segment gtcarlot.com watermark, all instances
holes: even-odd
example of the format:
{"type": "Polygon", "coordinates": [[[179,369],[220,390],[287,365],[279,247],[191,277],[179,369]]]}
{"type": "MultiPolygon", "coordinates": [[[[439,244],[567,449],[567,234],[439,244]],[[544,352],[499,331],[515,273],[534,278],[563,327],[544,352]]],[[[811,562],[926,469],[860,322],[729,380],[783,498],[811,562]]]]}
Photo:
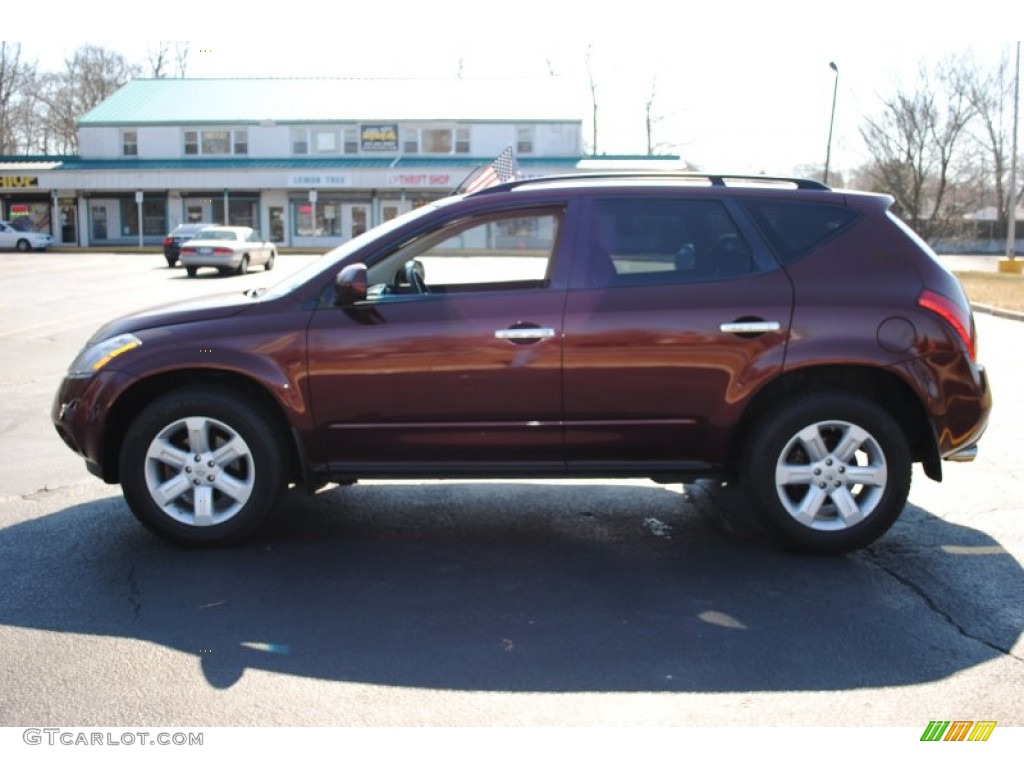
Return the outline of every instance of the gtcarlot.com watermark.
{"type": "Polygon", "coordinates": [[[56,728],[26,728],[22,734],[22,739],[27,745],[71,746],[203,746],[203,732],[135,731],[96,731],[56,728]]]}

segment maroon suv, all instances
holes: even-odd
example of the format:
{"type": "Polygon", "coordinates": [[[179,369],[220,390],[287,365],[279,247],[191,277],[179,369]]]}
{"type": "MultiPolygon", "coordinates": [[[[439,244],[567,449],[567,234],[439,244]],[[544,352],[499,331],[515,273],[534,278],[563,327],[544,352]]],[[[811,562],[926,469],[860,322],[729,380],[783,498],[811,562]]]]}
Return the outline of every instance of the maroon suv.
{"type": "Polygon", "coordinates": [[[276,509],[286,487],[386,477],[652,477],[662,482],[726,476],[743,488],[767,525],[785,544],[808,551],[841,552],[865,545],[887,531],[906,504],[913,461],[940,481],[943,459],[970,461],[992,405],[984,369],[975,361],[975,325],[963,289],[920,240],[889,211],[890,197],[830,189],[813,181],[697,175],[551,177],[513,182],[434,203],[359,236],[268,291],[162,307],[111,322],[97,332],[73,362],[54,402],[52,418],[61,437],[102,480],[120,484],[132,512],[150,529],[181,544],[224,544],[249,534],[276,509]]]}

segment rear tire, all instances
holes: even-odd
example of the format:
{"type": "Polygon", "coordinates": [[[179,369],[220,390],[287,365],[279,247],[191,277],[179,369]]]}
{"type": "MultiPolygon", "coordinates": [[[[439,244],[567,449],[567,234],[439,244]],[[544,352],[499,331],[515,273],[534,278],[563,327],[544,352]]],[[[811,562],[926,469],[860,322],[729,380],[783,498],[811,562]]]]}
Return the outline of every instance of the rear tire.
{"type": "Polygon", "coordinates": [[[894,418],[873,401],[851,393],[829,392],[784,402],[754,428],[745,447],[740,468],[741,485],[769,531],[785,546],[814,554],[837,554],[864,547],[879,538],[892,526],[904,508],[909,493],[912,461],[906,438],[894,418]]]}
{"type": "Polygon", "coordinates": [[[271,252],[268,259],[264,266],[265,271],[270,271],[273,269],[276,256],[276,252],[272,251],[271,252]]]}
{"type": "Polygon", "coordinates": [[[236,271],[236,274],[241,275],[247,274],[249,267],[249,258],[248,254],[244,254],[242,258],[236,271]]]}
{"type": "Polygon", "coordinates": [[[234,543],[253,533],[276,509],[287,482],[287,457],[282,449],[287,439],[273,421],[262,413],[255,402],[217,389],[187,388],[162,395],[143,410],[129,427],[121,447],[119,468],[123,494],[130,508],[143,525],[165,539],[185,546],[216,546],[234,543]]]}

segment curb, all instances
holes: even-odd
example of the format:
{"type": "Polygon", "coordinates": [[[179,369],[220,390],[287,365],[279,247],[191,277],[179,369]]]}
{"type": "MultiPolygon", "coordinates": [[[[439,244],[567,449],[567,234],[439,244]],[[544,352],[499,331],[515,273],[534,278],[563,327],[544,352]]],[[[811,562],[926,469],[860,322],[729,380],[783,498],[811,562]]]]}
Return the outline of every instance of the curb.
{"type": "Polygon", "coordinates": [[[994,316],[1017,321],[1024,321],[1024,312],[1020,312],[983,304],[972,303],[971,307],[973,311],[992,315],[994,316]]]}

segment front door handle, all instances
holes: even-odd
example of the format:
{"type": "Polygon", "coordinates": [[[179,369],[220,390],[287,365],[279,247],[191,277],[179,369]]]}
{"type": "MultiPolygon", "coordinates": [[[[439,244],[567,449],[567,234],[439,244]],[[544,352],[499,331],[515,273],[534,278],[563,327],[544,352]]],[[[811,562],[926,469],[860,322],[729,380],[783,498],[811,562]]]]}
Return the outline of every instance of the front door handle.
{"type": "Polygon", "coordinates": [[[774,332],[778,332],[781,328],[781,324],[777,321],[755,320],[739,320],[732,322],[720,324],[720,331],[724,333],[743,334],[760,334],[774,332]]]}
{"type": "Polygon", "coordinates": [[[551,328],[530,327],[519,326],[515,327],[497,330],[494,332],[495,338],[510,341],[514,343],[532,343],[553,338],[556,336],[556,330],[551,328]]]}

